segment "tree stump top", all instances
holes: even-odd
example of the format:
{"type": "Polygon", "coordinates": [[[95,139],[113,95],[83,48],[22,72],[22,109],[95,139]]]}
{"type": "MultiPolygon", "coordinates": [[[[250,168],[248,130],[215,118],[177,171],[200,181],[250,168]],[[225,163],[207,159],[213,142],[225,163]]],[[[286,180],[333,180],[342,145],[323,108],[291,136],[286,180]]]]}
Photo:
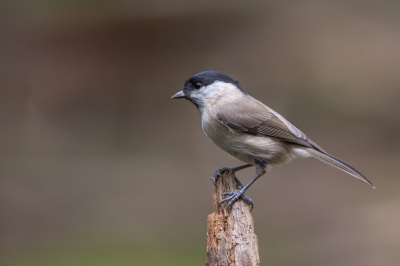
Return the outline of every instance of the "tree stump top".
{"type": "Polygon", "coordinates": [[[238,191],[237,185],[234,178],[234,174],[230,171],[226,171],[217,179],[215,191],[213,196],[214,208],[214,212],[208,216],[207,227],[208,225],[207,254],[206,266],[255,266],[260,264],[258,245],[258,239],[254,232],[254,222],[250,212],[250,207],[240,199],[233,204],[231,209],[226,209],[225,204],[219,205],[219,203],[223,198],[222,193],[227,192],[238,191]]]}

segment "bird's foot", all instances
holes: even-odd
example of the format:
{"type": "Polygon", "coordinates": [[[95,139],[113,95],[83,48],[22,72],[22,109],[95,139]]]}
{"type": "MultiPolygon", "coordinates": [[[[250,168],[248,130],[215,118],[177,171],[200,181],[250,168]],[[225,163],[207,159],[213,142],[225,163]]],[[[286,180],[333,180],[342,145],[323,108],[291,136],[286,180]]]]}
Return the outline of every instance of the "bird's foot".
{"type": "Polygon", "coordinates": [[[234,177],[238,187],[241,188],[243,188],[243,186],[240,180],[236,177],[235,173],[234,168],[223,167],[223,168],[218,169],[214,174],[212,180],[214,185],[216,186],[216,183],[218,179],[224,172],[229,171],[233,173],[234,175],[234,177]]]}
{"type": "Polygon", "coordinates": [[[254,206],[254,205],[251,199],[244,195],[245,191],[244,189],[239,190],[241,191],[233,192],[226,192],[221,195],[226,196],[230,196],[228,197],[223,199],[218,203],[220,204],[224,204],[222,203],[228,202],[228,204],[226,206],[228,210],[236,200],[237,201],[240,198],[247,204],[252,208],[250,210],[251,212],[254,206]]]}
{"type": "Polygon", "coordinates": [[[216,183],[218,179],[223,173],[227,171],[231,171],[231,169],[226,167],[225,167],[218,169],[214,174],[212,180],[214,185],[216,186],[216,183]]]}

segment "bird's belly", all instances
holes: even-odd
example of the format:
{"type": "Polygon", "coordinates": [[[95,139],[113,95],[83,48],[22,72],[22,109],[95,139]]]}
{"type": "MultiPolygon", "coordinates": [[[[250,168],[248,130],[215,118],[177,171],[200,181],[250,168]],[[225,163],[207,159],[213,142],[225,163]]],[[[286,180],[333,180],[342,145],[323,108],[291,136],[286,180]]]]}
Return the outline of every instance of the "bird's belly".
{"type": "Polygon", "coordinates": [[[261,161],[272,166],[290,161],[292,157],[290,154],[289,149],[284,143],[277,139],[263,136],[256,136],[229,129],[222,125],[223,127],[217,129],[210,127],[203,127],[205,134],[218,146],[231,155],[246,163],[253,164],[257,161],[261,161]]]}

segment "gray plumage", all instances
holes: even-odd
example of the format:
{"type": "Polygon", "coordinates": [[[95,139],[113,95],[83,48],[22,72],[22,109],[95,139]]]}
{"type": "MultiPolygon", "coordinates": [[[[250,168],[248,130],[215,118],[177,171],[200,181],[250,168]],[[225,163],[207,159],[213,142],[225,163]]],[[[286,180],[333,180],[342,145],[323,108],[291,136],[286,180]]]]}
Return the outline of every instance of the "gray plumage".
{"type": "Polygon", "coordinates": [[[372,183],[353,167],[329,154],[279,114],[265,105],[244,92],[237,81],[221,73],[214,71],[207,71],[196,74],[186,81],[183,90],[171,98],[186,98],[196,105],[200,112],[203,130],[208,137],[218,146],[233,156],[250,165],[256,166],[257,175],[251,183],[243,188],[242,194],[231,196],[229,205],[242,196],[249,186],[260,176],[274,166],[288,162],[298,157],[313,157],[347,173],[372,186],[372,183]]]}

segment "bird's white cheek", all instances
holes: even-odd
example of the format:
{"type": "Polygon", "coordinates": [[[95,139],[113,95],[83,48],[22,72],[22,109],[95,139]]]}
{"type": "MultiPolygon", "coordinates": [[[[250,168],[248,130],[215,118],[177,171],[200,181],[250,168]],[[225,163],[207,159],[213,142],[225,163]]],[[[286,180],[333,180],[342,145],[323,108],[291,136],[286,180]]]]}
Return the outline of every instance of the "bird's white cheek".
{"type": "Polygon", "coordinates": [[[204,97],[202,97],[201,93],[200,93],[197,91],[193,91],[188,95],[188,99],[196,105],[200,110],[204,107],[205,103],[204,101],[204,97]]]}

